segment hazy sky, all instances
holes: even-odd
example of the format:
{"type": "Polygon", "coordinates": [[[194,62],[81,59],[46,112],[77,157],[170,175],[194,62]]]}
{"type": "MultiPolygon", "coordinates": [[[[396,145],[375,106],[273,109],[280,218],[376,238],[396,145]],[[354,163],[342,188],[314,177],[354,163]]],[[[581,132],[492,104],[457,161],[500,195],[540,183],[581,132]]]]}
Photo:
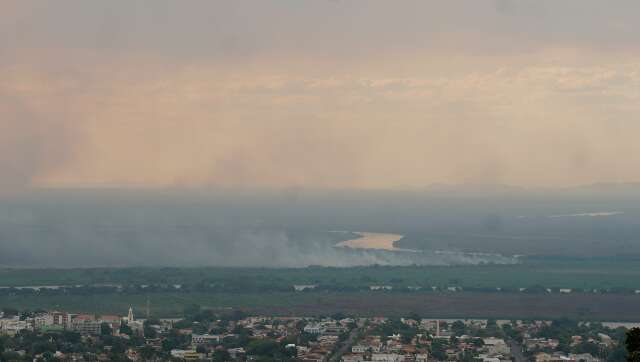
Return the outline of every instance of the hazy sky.
{"type": "Polygon", "coordinates": [[[165,0],[55,1],[3,0],[0,13],[0,192],[32,186],[182,186],[267,187],[422,188],[434,183],[496,183],[529,186],[562,186],[587,183],[640,181],[640,1],[562,0],[406,0],[259,0],[199,1],[165,0]]]}

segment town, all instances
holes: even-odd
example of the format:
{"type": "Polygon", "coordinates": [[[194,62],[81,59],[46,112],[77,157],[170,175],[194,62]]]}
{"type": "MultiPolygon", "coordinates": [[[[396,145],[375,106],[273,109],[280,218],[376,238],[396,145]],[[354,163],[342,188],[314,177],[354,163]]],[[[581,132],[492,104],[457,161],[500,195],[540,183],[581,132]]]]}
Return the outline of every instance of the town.
{"type": "Polygon", "coordinates": [[[632,323],[595,323],[566,320],[511,320],[426,318],[414,314],[399,318],[349,316],[339,313],[329,316],[263,316],[249,315],[239,310],[213,310],[191,305],[185,307],[183,318],[155,318],[144,310],[145,318],[137,318],[131,307],[124,316],[110,315],[75,314],[59,311],[29,311],[4,308],[0,314],[0,361],[17,361],[227,361],[376,362],[422,362],[455,361],[499,362],[507,361],[573,362],[626,361],[624,343],[628,331],[640,325],[632,323]]]}

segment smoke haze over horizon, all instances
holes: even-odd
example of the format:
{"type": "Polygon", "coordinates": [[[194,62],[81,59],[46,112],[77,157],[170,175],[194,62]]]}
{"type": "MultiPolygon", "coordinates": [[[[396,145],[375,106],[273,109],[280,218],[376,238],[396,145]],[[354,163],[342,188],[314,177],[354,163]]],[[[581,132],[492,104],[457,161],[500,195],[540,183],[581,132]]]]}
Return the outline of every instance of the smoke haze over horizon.
{"type": "Polygon", "coordinates": [[[527,192],[477,197],[465,197],[449,193],[384,192],[364,191],[300,192],[295,195],[278,192],[215,193],[192,192],[64,190],[34,192],[8,198],[0,202],[0,267],[96,267],[169,266],[297,267],[318,266],[344,267],[370,265],[473,265],[485,263],[510,264],[518,262],[514,255],[571,258],[640,258],[640,244],[636,241],[640,230],[638,201],[640,193],[637,188],[634,192],[610,193],[543,194],[527,192]],[[331,230],[361,231],[405,235],[393,245],[403,251],[363,250],[346,250],[334,246],[355,236],[331,230]]]}
{"type": "Polygon", "coordinates": [[[557,187],[604,182],[640,182],[640,47],[638,42],[640,2],[623,0],[613,5],[599,1],[457,0],[441,2],[409,1],[215,1],[128,1],[90,2],[74,0],[48,1],[6,1],[0,21],[0,195],[34,187],[116,187],[120,186],[192,188],[299,188],[400,189],[423,188],[432,184],[506,184],[533,187],[557,187]]]}

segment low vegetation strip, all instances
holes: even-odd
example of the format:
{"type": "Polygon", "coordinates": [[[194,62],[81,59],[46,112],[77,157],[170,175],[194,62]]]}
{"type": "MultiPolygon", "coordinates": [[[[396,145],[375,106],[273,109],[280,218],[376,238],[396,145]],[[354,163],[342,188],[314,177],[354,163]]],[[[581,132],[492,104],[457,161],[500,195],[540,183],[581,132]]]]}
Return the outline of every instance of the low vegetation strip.
{"type": "Polygon", "coordinates": [[[90,295],[83,298],[67,295],[45,296],[32,294],[0,296],[0,307],[20,307],[34,310],[56,308],[56,309],[108,314],[118,312],[130,305],[141,309],[146,308],[147,299],[154,314],[167,317],[179,315],[186,305],[195,304],[214,309],[237,309],[260,314],[289,315],[326,315],[339,312],[365,316],[387,315],[398,316],[413,312],[423,315],[444,318],[497,318],[501,319],[566,318],[607,321],[640,321],[640,296],[616,294],[543,294],[462,292],[458,293],[407,293],[402,295],[378,291],[365,292],[312,292],[218,293],[170,293],[148,294],[140,293],[128,295],[122,294],[90,295]]]}
{"type": "Polygon", "coordinates": [[[229,292],[288,291],[293,289],[293,285],[318,285],[323,289],[333,291],[351,291],[368,289],[373,285],[392,285],[395,291],[412,287],[446,289],[450,287],[460,287],[466,290],[485,291],[495,291],[499,288],[505,291],[516,291],[522,288],[550,289],[571,289],[575,291],[622,292],[633,293],[640,288],[640,263],[634,259],[611,259],[525,258],[521,264],[510,265],[444,266],[408,266],[404,267],[378,266],[343,268],[317,267],[299,268],[221,268],[212,267],[192,268],[101,268],[79,269],[0,269],[0,287],[33,286],[53,285],[58,286],[92,285],[107,288],[117,286],[134,289],[140,285],[159,286],[206,292],[229,292]]]}

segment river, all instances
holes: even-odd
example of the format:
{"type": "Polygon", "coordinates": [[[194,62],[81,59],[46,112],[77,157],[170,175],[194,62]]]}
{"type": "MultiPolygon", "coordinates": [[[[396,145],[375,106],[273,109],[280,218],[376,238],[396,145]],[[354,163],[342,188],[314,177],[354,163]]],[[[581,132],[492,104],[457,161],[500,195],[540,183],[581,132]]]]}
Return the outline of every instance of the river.
{"type": "Polygon", "coordinates": [[[355,234],[359,235],[360,237],[340,242],[341,243],[336,244],[337,247],[345,247],[355,249],[373,249],[391,251],[415,251],[413,250],[403,249],[395,247],[394,243],[404,237],[403,235],[386,233],[358,232],[352,232],[355,234]]]}

